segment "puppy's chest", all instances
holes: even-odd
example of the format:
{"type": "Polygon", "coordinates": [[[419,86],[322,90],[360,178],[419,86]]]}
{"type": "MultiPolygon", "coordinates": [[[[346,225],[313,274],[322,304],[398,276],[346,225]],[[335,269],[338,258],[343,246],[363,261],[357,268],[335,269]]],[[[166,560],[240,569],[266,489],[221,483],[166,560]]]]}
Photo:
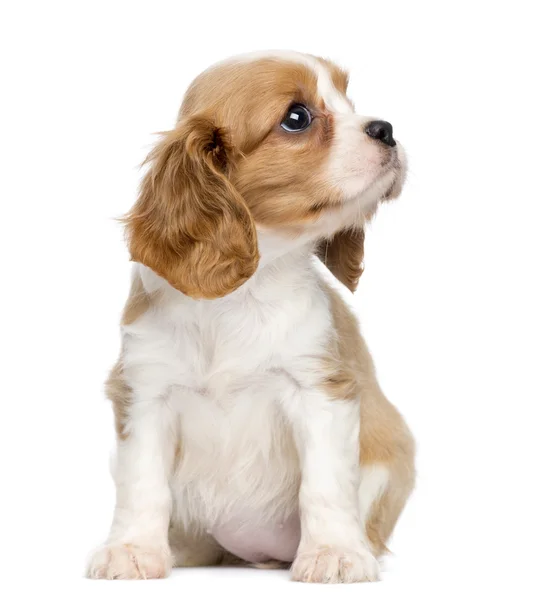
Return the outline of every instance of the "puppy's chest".
{"type": "Polygon", "coordinates": [[[280,407],[280,397],[290,392],[293,386],[292,376],[289,370],[305,351],[311,335],[309,330],[301,340],[296,328],[285,322],[281,328],[281,314],[266,317],[259,312],[245,315],[237,320],[229,313],[226,318],[203,319],[187,325],[177,355],[182,366],[178,384],[173,386],[168,401],[178,416],[179,437],[182,451],[175,478],[175,499],[177,510],[208,526],[227,527],[233,523],[247,525],[275,519],[289,519],[296,501],[299,473],[297,456],[290,429],[286,423],[280,407]]]}
{"type": "Polygon", "coordinates": [[[211,533],[222,545],[238,555],[256,561],[275,556],[274,548],[277,540],[271,539],[262,547],[260,537],[268,535],[270,528],[286,539],[280,544],[283,552],[297,545],[297,521],[292,519],[297,511],[297,500],[300,477],[299,463],[291,428],[286,422],[269,384],[265,385],[248,387],[236,393],[232,391],[222,396],[205,395],[179,388],[174,389],[169,399],[178,416],[178,445],[180,449],[171,484],[173,494],[174,518],[179,521],[192,522],[211,533]]]}
{"type": "Polygon", "coordinates": [[[192,386],[207,393],[217,389],[222,391],[224,387],[237,387],[243,381],[247,386],[260,376],[278,360],[284,348],[281,332],[271,328],[266,323],[258,323],[257,315],[229,315],[229,318],[209,313],[187,321],[182,327],[182,339],[179,346],[176,358],[180,360],[185,385],[192,386]]]}
{"type": "Polygon", "coordinates": [[[262,392],[262,387],[272,391],[286,374],[293,376],[306,359],[320,353],[327,338],[329,321],[328,316],[322,309],[312,310],[304,300],[299,307],[293,306],[292,298],[285,301],[272,303],[250,302],[199,304],[176,320],[169,322],[154,335],[159,339],[154,344],[162,346],[169,365],[169,375],[174,385],[183,386],[206,398],[223,399],[224,395],[253,391],[262,392]]]}
{"type": "Polygon", "coordinates": [[[260,538],[271,524],[284,536],[284,554],[264,549],[245,556],[287,556],[297,544],[296,524],[289,526],[296,514],[300,471],[292,432],[282,411],[280,399],[286,394],[294,393],[300,385],[311,385],[308,374],[316,371],[316,358],[323,354],[331,334],[331,319],[328,302],[315,279],[311,277],[297,277],[295,284],[273,279],[266,289],[209,302],[184,300],[167,304],[148,315],[128,344],[128,363],[135,363],[144,378],[154,374],[165,386],[177,443],[175,465],[172,481],[174,518],[197,523],[213,533],[223,545],[242,555],[236,533],[245,531],[248,540],[260,538]],[[154,368],[142,369],[146,363],[156,364],[154,368]]]}

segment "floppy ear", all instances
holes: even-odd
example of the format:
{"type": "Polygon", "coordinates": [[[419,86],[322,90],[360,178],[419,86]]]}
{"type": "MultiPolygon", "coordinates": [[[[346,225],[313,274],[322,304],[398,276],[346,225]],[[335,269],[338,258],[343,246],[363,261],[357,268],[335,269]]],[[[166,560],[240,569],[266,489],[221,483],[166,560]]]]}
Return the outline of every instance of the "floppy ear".
{"type": "Polygon", "coordinates": [[[364,246],[365,233],[363,227],[354,227],[339,231],[332,238],[321,240],[316,249],[316,253],[322,262],[327,266],[334,276],[352,292],[356,290],[361,276],[363,272],[364,246]]]}
{"type": "Polygon", "coordinates": [[[142,181],[138,201],[125,219],[131,259],[146,265],[183,293],[194,298],[215,298],[229,294],[253,275],[259,260],[254,222],[242,198],[228,179],[227,174],[233,166],[234,154],[225,132],[216,127],[209,119],[194,116],[179,122],[174,130],[167,133],[146,159],[151,168],[142,181]]]}

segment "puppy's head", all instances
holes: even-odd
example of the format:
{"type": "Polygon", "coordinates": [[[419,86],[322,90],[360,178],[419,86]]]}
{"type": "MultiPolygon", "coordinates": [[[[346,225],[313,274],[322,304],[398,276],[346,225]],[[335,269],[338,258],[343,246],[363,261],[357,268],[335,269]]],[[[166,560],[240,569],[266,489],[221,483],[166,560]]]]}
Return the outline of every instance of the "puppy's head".
{"type": "Polygon", "coordinates": [[[354,291],[362,270],[364,226],[380,201],[398,196],[404,177],[404,154],[387,122],[356,114],[346,95],[348,75],[330,62],[313,56],[293,53],[242,56],[214,66],[195,79],[184,98],[175,129],[166,133],[148,157],[150,168],[141,185],[139,198],[127,218],[127,231],[132,259],[147,265],[177,289],[192,297],[214,298],[226,295],[244,283],[255,271],[259,261],[257,233],[269,232],[280,239],[315,241],[318,256],[347,287],[354,291]]]}

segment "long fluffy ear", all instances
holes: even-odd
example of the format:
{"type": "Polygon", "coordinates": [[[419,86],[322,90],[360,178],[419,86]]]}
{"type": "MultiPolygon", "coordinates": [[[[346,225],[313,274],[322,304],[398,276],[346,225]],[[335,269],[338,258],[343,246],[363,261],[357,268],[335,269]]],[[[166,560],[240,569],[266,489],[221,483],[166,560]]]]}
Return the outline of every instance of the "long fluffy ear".
{"type": "Polygon", "coordinates": [[[197,298],[214,298],[226,295],[244,283],[255,272],[259,259],[254,222],[242,198],[230,182],[226,174],[233,167],[234,153],[228,142],[226,132],[220,130],[208,119],[201,117],[191,117],[177,124],[175,129],[167,133],[146,159],[151,168],[142,181],[138,200],[125,220],[131,258],[146,265],[186,295],[197,298]]]}
{"type": "Polygon", "coordinates": [[[348,288],[353,293],[356,289],[363,271],[364,247],[365,232],[363,227],[355,227],[337,232],[332,238],[321,240],[316,249],[316,253],[322,262],[326,265],[336,278],[348,288]]]}

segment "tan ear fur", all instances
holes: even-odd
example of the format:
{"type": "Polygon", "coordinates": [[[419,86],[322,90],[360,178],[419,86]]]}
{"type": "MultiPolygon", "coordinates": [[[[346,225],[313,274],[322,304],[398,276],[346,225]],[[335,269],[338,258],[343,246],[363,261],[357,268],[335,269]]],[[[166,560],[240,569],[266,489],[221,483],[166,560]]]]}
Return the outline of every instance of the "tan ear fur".
{"type": "Polygon", "coordinates": [[[346,286],[351,292],[355,292],[364,269],[363,265],[365,232],[363,227],[354,227],[339,231],[332,238],[321,240],[316,249],[316,254],[338,280],[346,286]]]}
{"type": "Polygon", "coordinates": [[[259,260],[255,224],[242,198],[228,179],[227,174],[234,165],[234,152],[230,146],[226,132],[218,128],[207,118],[194,116],[179,122],[174,130],[167,132],[145,161],[152,166],[142,181],[138,200],[125,220],[131,258],[146,265],[183,293],[194,298],[215,298],[229,294],[253,275],[259,260]]]}

